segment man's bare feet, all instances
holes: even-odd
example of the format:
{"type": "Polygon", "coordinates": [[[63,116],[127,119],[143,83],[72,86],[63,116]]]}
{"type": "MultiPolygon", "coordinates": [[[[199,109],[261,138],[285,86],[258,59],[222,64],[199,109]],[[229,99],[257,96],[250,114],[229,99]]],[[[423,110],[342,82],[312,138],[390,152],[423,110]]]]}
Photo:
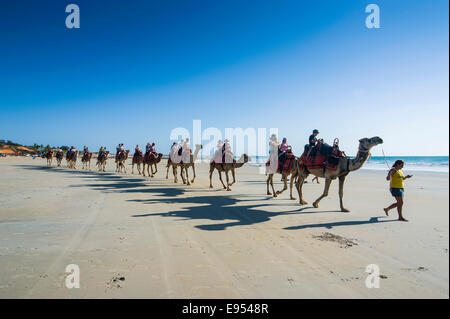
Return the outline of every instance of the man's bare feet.
{"type": "Polygon", "coordinates": [[[401,221],[408,222],[408,220],[402,217],[397,220],[401,221]]]}
{"type": "Polygon", "coordinates": [[[389,216],[388,209],[387,208],[383,208],[384,212],[385,212],[386,216],[389,216]]]}

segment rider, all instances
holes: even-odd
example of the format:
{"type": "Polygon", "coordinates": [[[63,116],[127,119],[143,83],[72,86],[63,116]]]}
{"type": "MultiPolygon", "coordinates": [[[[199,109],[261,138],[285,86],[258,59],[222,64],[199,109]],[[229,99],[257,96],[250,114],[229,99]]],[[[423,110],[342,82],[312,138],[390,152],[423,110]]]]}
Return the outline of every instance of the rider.
{"type": "Polygon", "coordinates": [[[283,168],[286,157],[286,152],[292,148],[288,145],[286,136],[284,137],[281,144],[279,145],[278,150],[278,155],[281,169],[283,168]]]}
{"type": "Polygon", "coordinates": [[[85,154],[89,154],[89,150],[87,146],[84,146],[84,152],[85,154]]]}
{"type": "Polygon", "coordinates": [[[70,157],[72,153],[76,151],[76,148],[73,146],[72,145],[68,152],[68,156],[70,157]]]}
{"type": "Polygon", "coordinates": [[[223,163],[233,163],[234,154],[233,154],[229,139],[225,139],[222,149],[223,157],[224,160],[223,163]]]}
{"type": "Polygon", "coordinates": [[[135,149],[135,153],[140,155],[141,156],[142,156],[142,152],[139,147],[139,145],[136,145],[135,149]]]}
{"type": "Polygon", "coordinates": [[[123,153],[124,152],[124,148],[123,143],[120,143],[116,148],[116,161],[119,157],[120,153],[123,153]]]}
{"type": "Polygon", "coordinates": [[[314,129],[312,133],[309,137],[309,141],[308,150],[306,157],[307,159],[311,153],[313,149],[316,145],[318,141],[317,136],[319,133],[320,132],[316,129],[314,129]]]}
{"type": "Polygon", "coordinates": [[[289,148],[290,147],[287,142],[287,138],[285,137],[284,137],[281,144],[279,148],[282,153],[283,151],[283,153],[287,151],[289,148]]]}
{"type": "Polygon", "coordinates": [[[149,141],[146,145],[146,153],[152,152],[151,151],[152,146],[150,142],[149,141]]]}
{"type": "Polygon", "coordinates": [[[156,148],[155,143],[152,143],[150,147],[150,152],[157,154],[156,153],[156,148]]]}
{"type": "Polygon", "coordinates": [[[222,154],[223,142],[222,140],[218,140],[217,146],[217,150],[216,150],[212,159],[211,158],[211,163],[215,163],[217,164],[222,163],[222,154]]]}

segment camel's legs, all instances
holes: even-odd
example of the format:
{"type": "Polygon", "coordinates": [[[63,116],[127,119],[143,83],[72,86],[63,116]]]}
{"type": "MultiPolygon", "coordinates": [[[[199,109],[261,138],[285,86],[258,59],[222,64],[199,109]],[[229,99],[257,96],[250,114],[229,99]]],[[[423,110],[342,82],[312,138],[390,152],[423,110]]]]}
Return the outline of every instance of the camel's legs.
{"type": "Polygon", "coordinates": [[[141,173],[141,163],[137,163],[136,165],[138,172],[139,176],[141,173]]]}
{"type": "Polygon", "coordinates": [[[177,166],[173,165],[172,166],[174,178],[174,183],[178,183],[177,174],[177,166]]]}
{"type": "Polygon", "coordinates": [[[168,177],[170,166],[168,163],[167,165],[166,168],[167,166],[166,179],[168,179],[168,177]]]}
{"type": "Polygon", "coordinates": [[[184,169],[183,166],[180,166],[180,175],[182,179],[184,185],[185,183],[186,185],[186,181],[183,174],[184,169]]]}
{"type": "Polygon", "coordinates": [[[214,166],[212,165],[210,165],[209,175],[210,183],[210,188],[213,188],[212,181],[212,177],[214,170],[214,166]]]}
{"type": "Polygon", "coordinates": [[[277,195],[279,195],[283,193],[287,188],[287,175],[286,173],[282,173],[282,180],[284,183],[283,189],[281,191],[277,191],[277,195]]]}
{"type": "Polygon", "coordinates": [[[153,177],[151,173],[150,174],[151,168],[151,164],[147,164],[147,172],[149,177],[153,177]]]}
{"type": "Polygon", "coordinates": [[[145,162],[143,162],[143,168],[142,173],[144,177],[145,175],[145,162]]]}
{"type": "Polygon", "coordinates": [[[232,184],[236,183],[236,179],[235,168],[234,168],[230,171],[232,172],[233,182],[229,185],[234,185],[232,184]]]}
{"type": "Polygon", "coordinates": [[[191,185],[190,180],[189,182],[188,172],[189,166],[187,166],[186,168],[185,166],[186,179],[186,183],[187,185],[191,185]]]}
{"type": "Polygon", "coordinates": [[[327,196],[328,196],[329,189],[331,184],[332,180],[328,178],[326,178],[325,183],[324,191],[322,195],[317,199],[316,200],[313,204],[314,207],[317,208],[318,208],[318,203],[319,205],[320,200],[327,196]]]}
{"type": "Polygon", "coordinates": [[[231,191],[230,185],[229,183],[229,179],[228,170],[225,170],[226,180],[227,186],[226,190],[227,188],[227,191],[231,191]]]}
{"type": "Polygon", "coordinates": [[[302,171],[301,173],[298,174],[297,178],[297,182],[296,186],[298,193],[299,197],[299,201],[300,205],[306,205],[307,203],[303,198],[302,189],[304,182],[308,175],[308,174],[304,175],[302,171]]]}
{"type": "Polygon", "coordinates": [[[270,193],[269,187],[271,176],[274,174],[269,174],[266,182],[267,186],[267,195],[272,195],[272,193],[270,193]]]}
{"type": "Polygon", "coordinates": [[[273,193],[273,197],[277,197],[278,196],[276,191],[275,191],[273,182],[274,174],[271,174],[270,182],[273,193]]]}
{"type": "Polygon", "coordinates": [[[134,174],[134,167],[135,163],[133,161],[132,163],[132,174],[134,174]]]}
{"type": "Polygon", "coordinates": [[[292,191],[293,193],[293,182],[294,184],[295,174],[293,173],[291,174],[290,183],[290,198],[291,200],[295,200],[297,198],[293,197],[292,191]]]}
{"type": "Polygon", "coordinates": [[[191,183],[194,183],[196,176],[195,164],[193,162],[192,166],[193,172],[193,180],[192,178],[191,183]]]}
{"type": "Polygon", "coordinates": [[[153,173],[153,166],[152,167],[152,175],[155,175],[157,172],[157,164],[156,163],[151,165],[153,165],[155,166],[155,170],[153,173]]]}
{"type": "Polygon", "coordinates": [[[343,202],[343,192],[344,184],[346,176],[346,175],[339,177],[339,193],[340,205],[341,211],[345,212],[349,212],[349,210],[345,208],[344,209],[343,202]]]}
{"type": "Polygon", "coordinates": [[[222,173],[221,175],[222,171],[221,173],[220,168],[219,170],[218,168],[219,178],[222,184],[224,189],[228,189],[227,188],[224,183],[222,177],[222,173]]]}

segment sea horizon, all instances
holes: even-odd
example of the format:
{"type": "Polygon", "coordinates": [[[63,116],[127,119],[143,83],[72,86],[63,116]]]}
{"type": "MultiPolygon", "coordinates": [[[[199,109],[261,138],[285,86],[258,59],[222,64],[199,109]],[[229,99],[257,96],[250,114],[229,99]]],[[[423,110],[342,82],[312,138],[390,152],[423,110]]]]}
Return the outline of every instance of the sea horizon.
{"type": "MultiPolygon", "coordinates": [[[[379,156],[371,156],[361,169],[380,170],[386,170],[391,167],[394,162],[399,159],[403,160],[405,164],[404,170],[419,171],[442,172],[449,172],[449,156],[385,156],[387,157],[379,156]]],[[[252,161],[248,164],[254,166],[263,166],[269,157],[267,156],[258,156],[252,157],[251,155],[252,161]]],[[[350,158],[354,158],[354,156],[350,156],[350,158]]]]}

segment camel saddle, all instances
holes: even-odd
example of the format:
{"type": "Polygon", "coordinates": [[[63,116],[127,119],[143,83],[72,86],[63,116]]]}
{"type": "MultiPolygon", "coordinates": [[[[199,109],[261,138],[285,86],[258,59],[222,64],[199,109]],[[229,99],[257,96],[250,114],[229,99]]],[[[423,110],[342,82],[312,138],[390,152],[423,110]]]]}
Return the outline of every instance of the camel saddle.
{"type": "Polygon", "coordinates": [[[116,160],[120,158],[121,156],[125,156],[125,151],[121,150],[122,151],[117,152],[116,156],[116,160]]]}
{"type": "Polygon", "coordinates": [[[343,152],[339,150],[338,144],[332,146],[326,143],[318,143],[312,150],[307,158],[307,154],[309,149],[309,145],[305,145],[305,151],[302,155],[298,160],[299,167],[309,169],[318,169],[320,168],[332,170],[336,170],[339,163],[339,159],[343,157],[343,152]]]}
{"type": "Polygon", "coordinates": [[[148,150],[144,156],[144,160],[147,161],[149,160],[152,155],[155,159],[156,158],[158,157],[158,153],[154,152],[149,152],[148,150]]]}
{"type": "MultiPolygon", "coordinates": [[[[279,153],[277,173],[283,174],[284,173],[290,173],[293,167],[296,158],[292,151],[293,150],[289,150],[284,153],[283,153],[279,151],[279,153]]],[[[270,165],[270,160],[269,159],[266,163],[266,167],[270,165]]]]}

